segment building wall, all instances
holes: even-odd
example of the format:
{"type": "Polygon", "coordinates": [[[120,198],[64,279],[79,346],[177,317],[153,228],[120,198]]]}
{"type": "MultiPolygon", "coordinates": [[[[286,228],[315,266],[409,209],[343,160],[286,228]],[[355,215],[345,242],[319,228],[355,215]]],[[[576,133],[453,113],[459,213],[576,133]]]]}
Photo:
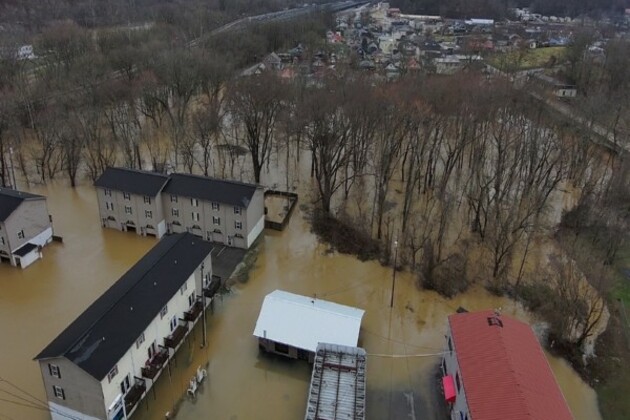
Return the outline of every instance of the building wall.
{"type": "Polygon", "coordinates": [[[160,233],[160,226],[163,227],[164,219],[164,213],[161,199],[159,194],[154,197],[148,197],[151,203],[145,203],[145,196],[136,194],[129,194],[129,199],[125,199],[124,191],[110,190],[100,187],[96,187],[97,198],[101,223],[102,227],[107,227],[125,231],[128,229],[128,222],[131,222],[136,228],[136,234],[145,236],[151,234],[161,238],[164,228],[160,233]],[[131,208],[131,214],[126,213],[126,206],[131,208]],[[147,217],[146,211],[151,211],[151,217],[147,217]],[[106,191],[111,191],[111,195],[106,195],[106,191]],[[147,224],[153,226],[153,228],[147,228],[147,224]],[[111,203],[109,209],[106,203],[111,203]],[[109,220],[112,216],[115,220],[109,220]]]}
{"type": "Polygon", "coordinates": [[[446,353],[442,362],[442,369],[445,369],[445,375],[452,375],[455,385],[457,393],[455,403],[452,405],[450,415],[452,420],[460,420],[461,416],[460,412],[469,419],[471,418],[469,412],[464,387],[464,378],[462,378],[458,363],[455,343],[452,338],[451,331],[449,326],[446,337],[446,353]],[[457,386],[457,377],[459,377],[460,387],[457,386]]]}
{"type": "MultiPolygon", "coordinates": [[[[47,399],[50,405],[54,405],[78,412],[82,413],[87,416],[101,419],[106,418],[105,406],[101,387],[101,383],[65,357],[51,359],[39,360],[39,363],[47,399]],[[60,379],[50,374],[49,364],[53,364],[59,367],[60,379]],[[63,389],[65,399],[56,397],[52,387],[56,385],[63,389]]],[[[67,410],[60,410],[64,412],[67,410]]]]}
{"type": "Polygon", "coordinates": [[[17,249],[52,226],[45,199],[38,199],[36,200],[24,200],[21,204],[4,222],[4,227],[9,246],[9,253],[17,249]],[[24,239],[18,238],[18,232],[24,230],[24,239]]]}
{"type": "Polygon", "coordinates": [[[235,207],[221,202],[214,202],[218,205],[218,209],[214,208],[212,201],[199,200],[195,203],[191,197],[175,196],[163,193],[162,200],[168,232],[177,233],[186,231],[199,236],[206,240],[223,243],[229,246],[248,248],[249,227],[254,228],[262,216],[264,221],[264,198],[262,190],[257,190],[253,197],[248,209],[240,207],[240,214],[235,212],[235,207]],[[250,219],[256,218],[256,214],[260,216],[250,226],[250,219]],[[236,228],[236,221],[241,223],[241,229],[236,228]],[[173,210],[177,210],[178,216],[174,215],[173,210]],[[198,215],[199,220],[194,220],[198,215]]]}
{"type": "Polygon", "coordinates": [[[0,255],[7,256],[11,254],[9,246],[9,241],[6,229],[4,222],[0,222],[0,249],[3,253],[0,252],[0,255]]]}
{"type": "Polygon", "coordinates": [[[247,210],[247,242],[246,247],[249,248],[262,232],[264,229],[264,220],[265,216],[264,211],[265,204],[264,203],[264,192],[262,188],[258,188],[254,194],[247,210]]]}
{"type": "MultiPolygon", "coordinates": [[[[148,360],[148,349],[154,341],[156,350],[160,350],[160,346],[164,346],[164,338],[171,334],[170,320],[175,317],[177,321],[176,326],[182,322],[178,320],[184,317],[184,312],[190,308],[188,298],[191,293],[197,294],[195,288],[195,274],[192,274],[185,283],[186,291],[181,289],[167,302],[167,313],[162,317],[159,312],[144,331],[144,339],[142,343],[135,342],[116,364],[118,372],[110,381],[107,374],[101,382],[105,403],[104,407],[109,407],[121,393],[121,384],[126,376],[129,375],[130,386],[134,385],[134,376],[142,378],[141,369],[148,360]]],[[[151,380],[145,379],[148,391],[152,385],[151,380]]]]}

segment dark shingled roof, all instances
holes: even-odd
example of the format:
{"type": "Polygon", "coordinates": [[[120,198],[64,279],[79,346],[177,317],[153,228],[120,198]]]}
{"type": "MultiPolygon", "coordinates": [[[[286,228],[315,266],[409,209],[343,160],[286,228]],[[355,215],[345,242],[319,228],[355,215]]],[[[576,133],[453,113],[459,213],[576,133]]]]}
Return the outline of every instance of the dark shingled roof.
{"type": "Polygon", "coordinates": [[[35,199],[45,199],[45,197],[43,196],[29,193],[5,188],[0,188],[0,221],[3,222],[14,212],[24,200],[35,199]]]}
{"type": "Polygon", "coordinates": [[[32,250],[37,249],[37,245],[34,244],[29,242],[17,250],[12,253],[20,257],[23,257],[32,251],[32,250]]]}
{"type": "Polygon", "coordinates": [[[254,184],[250,184],[194,175],[182,174],[171,174],[170,179],[163,191],[170,194],[227,204],[247,208],[258,186],[254,184]]]}
{"type": "Polygon", "coordinates": [[[45,359],[57,357],[65,357],[80,367],[99,381],[104,378],[179,289],[212,250],[212,245],[188,233],[182,233],[165,237],[87,309],[34,359],[45,359]]]}
{"type": "Polygon", "coordinates": [[[168,180],[168,175],[152,172],[135,170],[123,168],[118,168],[108,167],[98,179],[94,183],[95,186],[109,189],[154,197],[160,192],[168,180]]]}

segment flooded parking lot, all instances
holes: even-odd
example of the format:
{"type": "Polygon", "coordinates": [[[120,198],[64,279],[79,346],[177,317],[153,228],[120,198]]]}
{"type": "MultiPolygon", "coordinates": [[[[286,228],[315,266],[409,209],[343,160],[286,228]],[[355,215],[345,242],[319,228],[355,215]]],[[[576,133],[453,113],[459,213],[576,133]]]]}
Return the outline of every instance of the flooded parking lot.
{"type": "MultiPolygon", "coordinates": [[[[201,323],[197,326],[172,363],[171,375],[164,374],[133,417],[145,420],[164,419],[165,413],[171,412],[197,366],[207,364],[208,376],[194,400],[186,398],[178,406],[176,419],[294,419],[303,417],[311,369],[305,362],[284,360],[259,353],[257,343],[252,334],[264,295],[278,288],[366,309],[359,343],[368,351],[367,378],[367,419],[422,419],[439,417],[434,373],[443,345],[447,316],[461,306],[471,310],[502,307],[503,313],[534,322],[528,313],[508,299],[493,296],[479,288],[450,300],[418,288],[412,275],[397,272],[393,310],[389,307],[393,271],[374,262],[362,262],[352,257],[329,252],[310,231],[301,211],[297,208],[285,232],[267,231],[258,249],[258,255],[247,281],[234,283],[230,294],[216,301],[214,314],[208,316],[208,346],[201,347],[201,323]]],[[[6,265],[0,266],[0,332],[3,338],[1,346],[0,375],[41,400],[45,399],[38,367],[32,358],[98,296],[155,244],[155,240],[100,228],[95,196],[92,187],[82,186],[75,190],[56,184],[31,190],[48,196],[49,209],[54,218],[56,233],[63,236],[64,244],[52,244],[44,249],[44,258],[23,271],[6,265]]],[[[595,394],[564,361],[550,356],[549,361],[576,419],[600,419],[595,394]]],[[[0,403],[0,418],[42,420],[48,418],[46,411],[14,404],[19,401],[5,392],[0,403]]],[[[10,390],[3,383],[0,390],[10,390]]]]}

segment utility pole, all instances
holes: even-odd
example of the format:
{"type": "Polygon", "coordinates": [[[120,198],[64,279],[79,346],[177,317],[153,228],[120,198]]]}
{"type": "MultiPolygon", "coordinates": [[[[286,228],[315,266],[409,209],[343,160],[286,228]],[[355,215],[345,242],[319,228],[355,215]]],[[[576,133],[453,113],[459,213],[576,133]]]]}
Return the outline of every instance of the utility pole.
{"type": "Polygon", "coordinates": [[[12,179],[11,186],[14,190],[18,190],[17,189],[15,174],[14,168],[13,153],[13,147],[9,147],[9,156],[11,168],[11,177],[12,179]]]}
{"type": "Polygon", "coordinates": [[[202,347],[206,347],[206,303],[204,279],[204,274],[203,272],[204,268],[204,264],[202,261],[201,268],[201,279],[202,291],[201,295],[202,301],[202,306],[203,314],[202,312],[203,322],[203,342],[202,347]]]}
{"type": "Polygon", "coordinates": [[[397,256],[397,249],[398,243],[396,239],[394,242],[394,251],[395,253],[393,270],[392,279],[392,286],[391,295],[390,308],[393,308],[394,300],[395,283],[396,277],[397,256]]]}

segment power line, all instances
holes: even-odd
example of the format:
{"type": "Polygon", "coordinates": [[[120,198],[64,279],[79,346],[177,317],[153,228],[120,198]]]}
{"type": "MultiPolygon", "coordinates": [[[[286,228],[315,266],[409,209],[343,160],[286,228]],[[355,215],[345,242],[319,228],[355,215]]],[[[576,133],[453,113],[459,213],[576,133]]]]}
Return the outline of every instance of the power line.
{"type": "Polygon", "coordinates": [[[444,355],[448,353],[449,352],[440,352],[438,353],[415,354],[385,354],[367,353],[367,356],[377,357],[394,358],[404,358],[427,357],[432,357],[444,355]]]}
{"type": "MultiPolygon", "coordinates": [[[[69,415],[53,408],[48,405],[48,403],[41,400],[35,396],[24,390],[13,383],[7,380],[0,376],[0,383],[4,382],[8,384],[12,387],[33,399],[35,401],[30,401],[25,398],[16,395],[16,397],[28,402],[33,405],[24,404],[9,400],[1,399],[4,401],[23,406],[35,409],[51,412],[72,420],[80,420],[80,418],[69,415]]],[[[1,390],[11,395],[14,395],[5,390],[1,390]]]]}

